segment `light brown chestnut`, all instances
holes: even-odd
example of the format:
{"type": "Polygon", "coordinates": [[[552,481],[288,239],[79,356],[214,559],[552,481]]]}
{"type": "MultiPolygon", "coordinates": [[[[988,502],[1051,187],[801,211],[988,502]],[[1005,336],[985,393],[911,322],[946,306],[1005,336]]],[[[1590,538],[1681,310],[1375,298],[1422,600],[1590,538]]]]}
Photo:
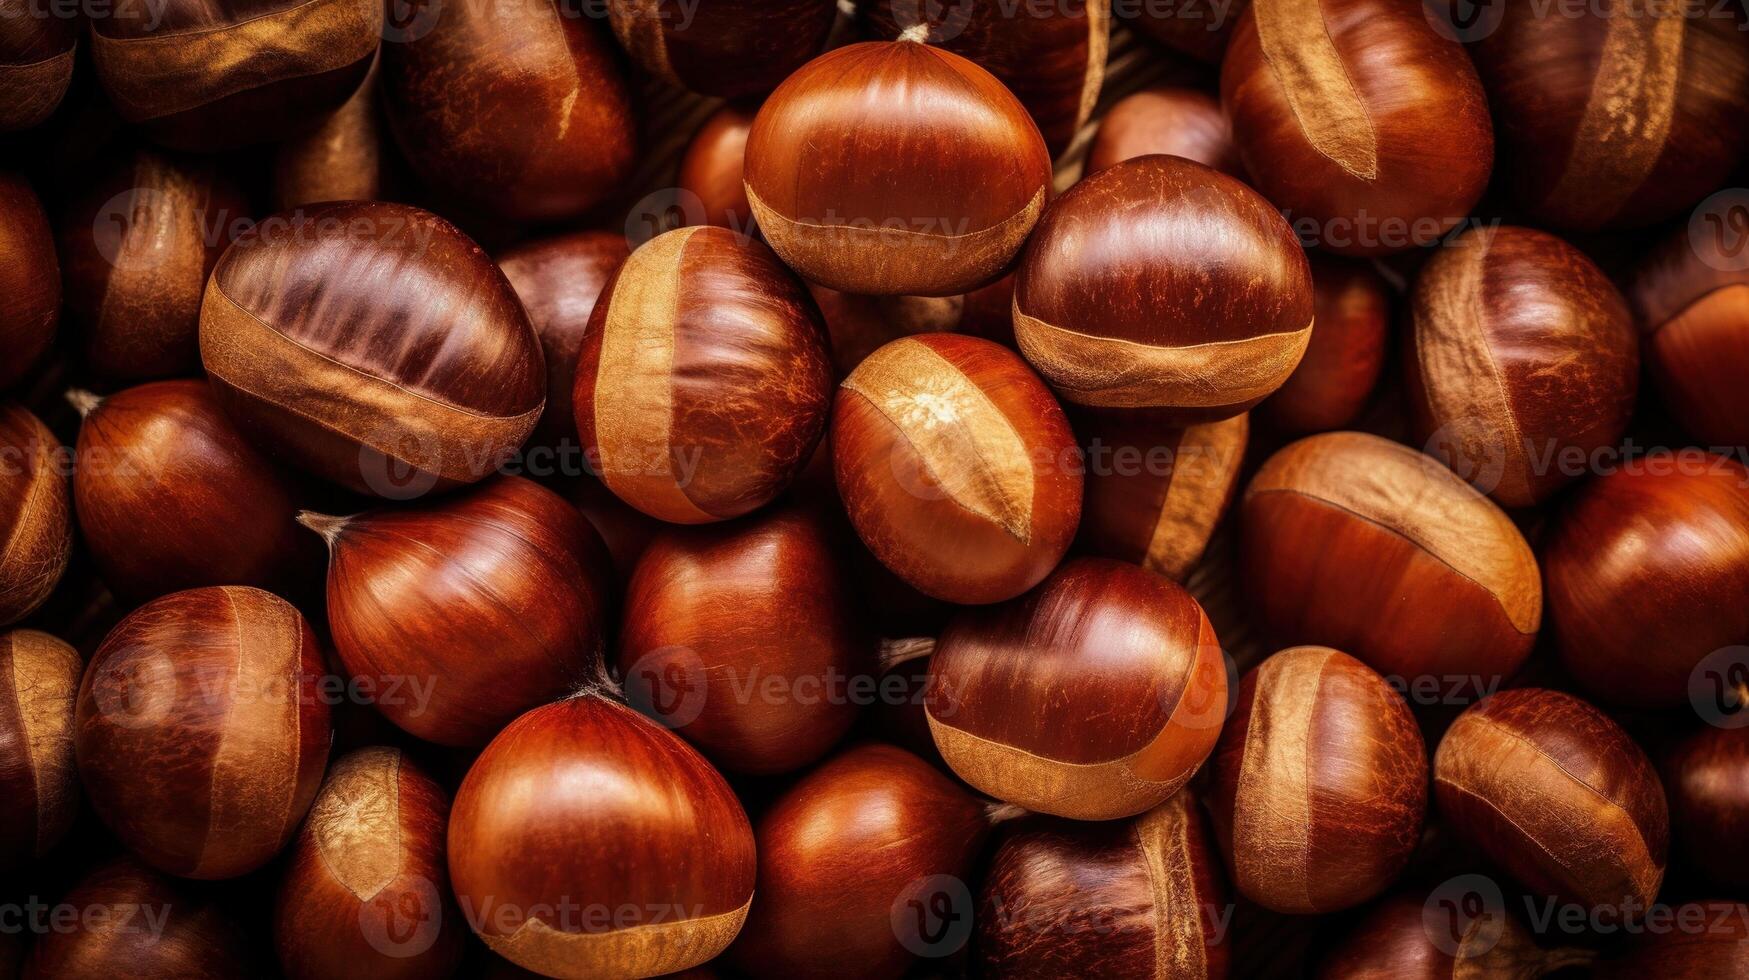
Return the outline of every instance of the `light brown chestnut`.
{"type": "Polygon", "coordinates": [[[13,873],[46,855],[66,834],[78,813],[78,778],[74,758],[74,711],[84,662],[72,647],[47,633],[31,630],[0,631],[0,791],[9,803],[0,813],[0,872],[13,873]]]}
{"type": "Polygon", "coordinates": [[[44,603],[66,570],[74,544],[66,452],[49,428],[23,407],[0,403],[0,627],[18,622],[44,603]]]}
{"type": "Polygon", "coordinates": [[[1310,257],[1315,297],[1314,327],[1305,355],[1288,380],[1259,407],[1259,416],[1281,431],[1292,434],[1307,434],[1346,428],[1360,416],[1385,370],[1392,313],[1391,291],[1383,278],[1368,264],[1314,252],[1310,257]]]}
{"type": "Polygon", "coordinates": [[[1089,175],[1129,159],[1154,154],[1164,154],[1187,158],[1243,180],[1245,170],[1233,143],[1231,126],[1217,98],[1196,88],[1170,85],[1160,85],[1134,93],[1114,103],[1102,116],[1085,165],[1089,175]]]}
{"type": "Polygon", "coordinates": [[[745,235],[754,232],[754,222],[744,183],[746,145],[756,110],[743,104],[726,103],[710,115],[691,139],[681,159],[677,182],[681,190],[694,196],[701,210],[698,214],[687,214],[688,223],[701,223],[721,226],[745,235]]]}
{"type": "Polygon", "coordinates": [[[1627,294],[1641,333],[1642,355],[1665,406],[1689,434],[1710,446],[1749,446],[1749,386],[1741,382],[1749,373],[1749,267],[1732,248],[1741,229],[1731,227],[1729,214],[1703,215],[1704,233],[1698,236],[1683,227],[1652,250],[1636,272],[1627,294]]]}
{"type": "Polygon", "coordinates": [[[159,873],[128,857],[106,862],[82,877],[57,905],[82,911],[69,928],[49,930],[36,941],[22,975],[29,980],[95,980],[106,977],[125,976],[148,980],[226,980],[258,974],[259,966],[249,947],[246,930],[213,895],[159,873]],[[154,929],[148,915],[158,919],[154,929]]]}
{"type": "Polygon", "coordinates": [[[837,15],[835,0],[714,0],[710,3],[689,5],[678,0],[608,0],[607,13],[614,32],[624,49],[652,76],[706,95],[731,98],[767,93],[822,49],[837,15]]]}
{"type": "Polygon", "coordinates": [[[52,342],[61,313],[62,295],[60,271],[51,226],[31,185],[18,175],[0,170],[0,389],[8,388],[23,378],[52,342]]]}

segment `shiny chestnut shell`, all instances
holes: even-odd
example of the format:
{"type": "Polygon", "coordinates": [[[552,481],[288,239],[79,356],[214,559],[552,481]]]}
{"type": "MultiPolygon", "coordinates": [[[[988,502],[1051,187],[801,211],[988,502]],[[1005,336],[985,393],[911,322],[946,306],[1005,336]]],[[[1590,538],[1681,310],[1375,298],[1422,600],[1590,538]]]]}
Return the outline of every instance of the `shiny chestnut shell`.
{"type": "Polygon", "coordinates": [[[72,647],[47,633],[31,630],[0,631],[0,791],[11,802],[0,814],[0,870],[12,874],[46,855],[66,834],[78,813],[79,786],[74,761],[74,712],[84,662],[72,647]]]}

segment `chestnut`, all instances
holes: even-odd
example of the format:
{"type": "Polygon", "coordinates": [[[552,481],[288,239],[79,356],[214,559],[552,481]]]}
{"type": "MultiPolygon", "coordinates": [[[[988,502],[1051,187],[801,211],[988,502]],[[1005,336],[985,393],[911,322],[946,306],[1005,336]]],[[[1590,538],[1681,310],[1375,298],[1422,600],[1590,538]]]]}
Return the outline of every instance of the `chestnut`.
{"type": "Polygon", "coordinates": [[[1355,906],[1381,893],[1403,872],[1420,838],[1427,805],[1428,757],[1419,728],[1403,697],[1373,670],[1347,654],[1325,647],[1297,647],[1274,654],[1246,674],[1239,686],[1237,703],[1211,759],[1213,778],[1208,798],[1216,834],[1237,891],[1266,908],[1289,914],[1321,914],[1355,906]]]}
{"type": "Polygon", "coordinates": [[[857,12],[867,35],[888,42],[905,36],[934,44],[979,64],[1010,89],[1034,119],[1053,158],[1063,153],[1090,116],[1104,82],[1110,30],[1112,0],[1066,0],[1062,3],[1031,5],[1019,10],[1001,4],[927,5],[911,0],[857,0],[857,12]]]}
{"type": "Polygon", "coordinates": [[[988,71],[944,48],[905,40],[857,43],[828,52],[799,69],[774,91],[758,112],[746,145],[745,184],[757,223],[777,254],[809,281],[852,293],[944,296],[962,293],[996,279],[1019,251],[1043,211],[1051,181],[1051,160],[1038,128],[1014,95],[988,71]]]}
{"type": "Polygon", "coordinates": [[[1694,689],[1713,680],[1696,674],[1698,665],[1714,651],[1741,643],[1749,633],[1749,607],[1740,598],[1749,593],[1749,469],[1723,457],[1689,451],[1651,454],[1600,476],[1579,489],[1558,515],[1542,546],[1551,623],[1562,659],[1584,690],[1611,704],[1669,708],[1685,703],[1694,689]]]}
{"type": "Polygon", "coordinates": [[[46,855],[68,831],[78,813],[78,785],[74,759],[74,709],[84,663],[72,647],[47,633],[31,630],[0,631],[0,792],[9,802],[0,812],[0,872],[13,873],[46,855]]]}
{"type": "Polygon", "coordinates": [[[599,480],[585,475],[564,483],[561,490],[602,538],[610,558],[614,583],[621,586],[629,582],[639,559],[664,524],[627,505],[603,486],[599,480]]]}
{"type": "Polygon", "coordinates": [[[622,46],[643,69],[655,77],[705,95],[733,98],[767,93],[823,48],[837,15],[836,0],[714,0],[706,4],[688,4],[675,0],[608,0],[607,13],[614,32],[622,46]]]}
{"type": "Polygon", "coordinates": [[[1434,791],[1442,822],[1459,838],[1534,893],[1595,907],[1636,903],[1642,909],[1657,896],[1665,871],[1669,827],[1665,796],[1651,761],[1618,725],[1588,703],[1564,692],[1522,687],[1493,694],[1464,711],[1442,737],[1434,757],[1434,791]]]}
{"type": "MultiPolygon", "coordinates": [[[[810,292],[820,309],[829,335],[836,376],[841,381],[876,349],[895,339],[920,333],[941,332],[958,332],[966,314],[967,296],[938,297],[866,295],[846,293],[811,284],[810,292]]],[[[1005,303],[1002,312],[1005,320],[1008,312],[1005,303]]]]}
{"type": "Polygon", "coordinates": [[[322,652],[304,617],[286,601],[253,587],[196,588],[151,601],[126,617],[107,635],[90,660],[81,684],[75,721],[77,764],[91,807],[116,836],[147,863],[169,873],[200,879],[232,878],[262,866],[292,839],[319,786],[331,742],[330,709],[318,687],[325,672],[322,652]]]}
{"type": "Polygon", "coordinates": [[[651,720],[604,696],[585,694],[530,710],[493,739],[470,769],[457,792],[448,830],[449,873],[464,916],[490,949],[522,967],[556,978],[647,977],[686,969],[709,961],[736,938],[753,899],[756,870],[754,835],[742,806],[721,776],[695,750],[651,720]]]}
{"type": "Polygon", "coordinates": [[[1197,88],[1162,84],[1130,94],[1112,105],[1102,116],[1085,165],[1089,175],[1142,155],[1165,154],[1186,158],[1243,180],[1244,168],[1232,139],[1231,126],[1218,100],[1197,88]]]}
{"type": "Polygon", "coordinates": [[[66,570],[73,548],[73,519],[63,447],[43,423],[23,407],[0,403],[0,627],[23,620],[45,602],[66,570]]]}
{"type": "Polygon", "coordinates": [[[744,183],[745,148],[754,117],[754,110],[738,103],[725,103],[709,116],[690,140],[681,159],[677,182],[679,189],[695,197],[702,212],[687,216],[688,222],[716,225],[744,234],[752,233],[754,222],[744,183]]]}
{"type": "Polygon", "coordinates": [[[277,144],[272,165],[272,191],[275,210],[287,210],[328,201],[385,199],[394,182],[394,154],[380,100],[380,56],[354,94],[312,131],[277,144]]]}
{"type": "Polygon", "coordinates": [[[1518,5],[1494,13],[1496,27],[1470,48],[1498,125],[1503,169],[1515,198],[1539,223],[1585,231],[1641,227],[1675,216],[1727,182],[1749,146],[1749,111],[1738,95],[1749,82],[1749,38],[1743,34],[1743,11],[1655,8],[1614,1],[1566,8],[1518,5]]]}
{"type": "Polygon", "coordinates": [[[377,707],[396,725],[425,740],[452,746],[481,746],[521,712],[561,696],[600,676],[608,611],[608,559],[605,547],[587,521],[557,494],[523,478],[505,476],[468,491],[424,504],[337,518],[305,512],[298,519],[325,539],[330,552],[326,606],[338,658],[357,683],[378,689],[377,707]]]}
{"type": "Polygon", "coordinates": [[[1574,247],[1545,232],[1519,227],[1482,227],[1466,232],[1435,253],[1417,277],[1412,298],[1412,326],[1406,351],[1412,416],[1421,442],[1465,479],[1506,507],[1526,507],[1541,502],[1579,474],[1568,462],[1573,458],[1587,459],[1618,442],[1633,415],[1639,376],[1638,341],[1624,300],[1602,271],[1574,247]]]}
{"type": "Polygon", "coordinates": [[[1596,954],[1583,948],[1547,948],[1539,945],[1529,929],[1504,908],[1450,906],[1437,891],[1434,898],[1422,893],[1404,892],[1389,897],[1372,908],[1323,956],[1313,976],[1318,980],[1359,980],[1363,978],[1398,978],[1402,980],[1454,980],[1465,977],[1541,977],[1569,967],[1584,967],[1596,954]]]}
{"type": "Polygon", "coordinates": [[[273,930],[280,966],[290,980],[322,980],[366,975],[410,980],[450,976],[455,970],[463,952],[465,927],[450,902],[445,847],[450,800],[446,791],[396,749],[370,746],[337,760],[320,788],[291,850],[274,902],[273,930]]]}
{"type": "Polygon", "coordinates": [[[8,94],[4,105],[0,105],[0,133],[30,129],[49,120],[68,92],[74,73],[76,44],[84,22],[64,11],[47,12],[26,0],[0,0],[0,90],[8,94]]]}
{"type": "Polygon", "coordinates": [[[1219,65],[1239,18],[1251,0],[1237,0],[1224,4],[1189,1],[1160,3],[1127,3],[1119,1],[1112,7],[1120,22],[1141,35],[1168,47],[1173,51],[1211,65],[1219,65]]]}
{"type": "Polygon", "coordinates": [[[221,404],[246,436],[283,459],[359,492],[398,497],[479,481],[530,434],[544,405],[545,379],[539,341],[509,282],[479,247],[441,217],[409,206],[376,202],[327,203],[267,219],[238,238],[215,267],[201,308],[200,355],[221,404]]]}
{"type": "Polygon", "coordinates": [[[1313,327],[1312,281],[1305,254],[1286,222],[1261,196],[1235,179],[1183,158],[1154,155],[1129,160],[1087,177],[1051,205],[1030,242],[1017,273],[1013,309],[1015,336],[1022,353],[1067,401],[1096,408],[1169,408],[1180,424],[1231,417],[1254,406],[1283,383],[1300,360],[1313,327]]]}
{"type": "Polygon", "coordinates": [[[21,379],[51,345],[60,316],[62,303],[60,269],[51,228],[34,191],[24,178],[0,169],[0,389],[9,388],[21,379]]]}
{"type": "Polygon", "coordinates": [[[941,634],[930,665],[932,676],[925,696],[929,726],[943,758],[970,786],[1031,811],[1084,820],[1107,820],[1134,815],[1162,803],[1188,781],[1215,747],[1227,706],[1226,666],[1214,630],[1198,602],[1178,584],[1135,566],[1100,557],[1070,560],[1028,594],[999,606],[962,610],[941,634]]]}
{"type": "Polygon", "coordinates": [[[1288,434],[1309,434],[1346,428],[1359,418],[1383,373],[1392,317],[1390,289],[1376,270],[1361,262],[1318,253],[1309,256],[1314,287],[1314,326],[1306,353],[1288,380],[1259,407],[1259,413],[1275,428],[1288,434]]]}
{"type": "Polygon", "coordinates": [[[560,234],[525,242],[499,254],[498,264],[518,296],[538,336],[543,351],[547,378],[547,403],[533,434],[534,443],[553,446],[579,443],[572,396],[583,337],[595,305],[609,279],[630,253],[624,236],[607,231],[580,231],[560,234]]]}
{"type": "Polygon", "coordinates": [[[636,128],[629,89],[606,29],[550,0],[465,0],[435,8],[418,7],[402,41],[383,45],[382,83],[389,126],[413,171],[433,189],[473,210],[515,221],[553,221],[576,217],[603,201],[631,172],[635,159],[636,128]]]}
{"type": "Polygon", "coordinates": [[[1088,462],[1080,541],[1089,552],[1131,562],[1182,583],[1196,566],[1236,495],[1250,429],[1248,415],[1181,428],[1166,427],[1145,410],[1086,410],[1074,419],[1088,462]]]}
{"type": "Polygon", "coordinates": [[[908,584],[931,596],[955,603],[991,603],[1014,597],[1041,581],[1057,564],[1072,541],[1081,511],[1082,479],[1079,452],[1065,416],[1051,394],[1018,356],[992,342],[953,334],[929,333],[895,340],[871,354],[841,383],[832,418],[832,456],[837,486],[852,524],[873,555],[908,584]]]}
{"type": "Polygon", "coordinates": [[[578,431],[605,484],[630,505],[667,522],[697,524],[740,516],[766,504],[787,487],[815,447],[826,424],[832,378],[824,324],[805,288],[764,245],[717,226],[694,226],[666,232],[637,249],[613,275],[592,312],[578,363],[573,398],[578,431]]]}
{"type": "Polygon", "coordinates": [[[244,930],[215,897],[195,890],[187,883],[164,876],[128,857],[106,862],[83,876],[61,899],[57,906],[80,911],[67,928],[50,928],[36,940],[23,975],[28,980],[96,980],[107,977],[127,976],[147,980],[225,980],[256,974],[256,965],[246,942],[244,930]]]}
{"type": "Polygon", "coordinates": [[[1652,976],[1674,980],[1700,980],[1743,976],[1749,972],[1749,904],[1726,900],[1685,902],[1657,907],[1659,928],[1647,928],[1636,935],[1622,948],[1599,960],[1592,975],[1600,980],[1632,980],[1652,976]]]}
{"type": "Polygon", "coordinates": [[[643,553],[630,582],[619,637],[617,665],[630,699],[684,736],[721,767],[739,772],[780,774],[819,759],[848,729],[857,716],[854,683],[873,674],[875,647],[855,617],[846,571],[839,565],[834,537],[822,520],[799,508],[770,510],[727,525],[671,529],[657,536],[643,553]]]}
{"type": "Polygon", "coordinates": [[[110,101],[123,120],[143,128],[156,141],[175,149],[209,151],[276,140],[290,130],[313,126],[348,99],[360,84],[376,55],[385,24],[382,5],[368,0],[120,0],[102,16],[90,17],[93,64],[110,101]]]}
{"type": "Polygon", "coordinates": [[[195,374],[199,368],[198,334],[201,303],[208,277],[223,251],[249,221],[248,206],[241,193],[211,160],[169,156],[142,148],[84,188],[67,212],[58,234],[66,294],[65,320],[80,335],[89,368],[104,377],[128,380],[195,374]]]}
{"type": "Polygon", "coordinates": [[[976,921],[975,958],[984,977],[1074,978],[1087,976],[1185,978],[1225,978],[1231,953],[1223,938],[1230,905],[1205,824],[1190,790],[1184,790],[1131,821],[1079,825],[1060,821],[1016,823],[996,851],[982,887],[976,921]]]}
{"type": "Polygon", "coordinates": [[[1740,383],[1749,369],[1749,282],[1749,266],[1726,254],[1728,226],[1722,224],[1710,234],[1694,236],[1684,227],[1653,249],[1636,272],[1627,294],[1642,336],[1642,355],[1667,409],[1691,435],[1712,446],[1749,446],[1749,387],[1740,383]]]}
{"type": "Polygon", "coordinates": [[[1669,807],[1675,851],[1687,866],[1708,880],[1729,888],[1749,880],[1749,727],[1722,727],[1707,724],[1682,738],[1665,754],[1660,767],[1669,807]]]}
{"type": "Polygon", "coordinates": [[[961,900],[969,905],[950,910],[963,921],[972,915],[966,885],[993,820],[1009,817],[1008,809],[985,804],[915,755],[894,746],[864,743],[831,758],[780,795],[757,823],[758,881],[752,911],[728,958],[752,975],[780,975],[800,978],[897,977],[919,958],[946,955],[957,950],[932,948],[933,930],[918,928],[918,920],[933,914],[932,904],[961,900]]]}
{"type": "Polygon", "coordinates": [[[1459,676],[1498,681],[1513,674],[1527,657],[1542,621],[1542,588],[1536,559],[1520,531],[1499,508],[1432,458],[1380,437],[1353,431],[1309,436],[1278,451],[1256,473],[1240,501],[1241,571],[1256,613],[1280,643],[1328,645],[1351,654],[1389,678],[1459,676]]]}
{"type": "Polygon", "coordinates": [[[1222,61],[1221,92],[1246,170],[1262,193],[1296,219],[1314,225],[1313,240],[1342,255],[1381,255],[1433,244],[1466,219],[1486,188],[1493,168],[1494,138],[1484,89],[1464,48],[1438,31],[1422,5],[1388,0],[1253,0],[1240,18],[1222,61]]]}

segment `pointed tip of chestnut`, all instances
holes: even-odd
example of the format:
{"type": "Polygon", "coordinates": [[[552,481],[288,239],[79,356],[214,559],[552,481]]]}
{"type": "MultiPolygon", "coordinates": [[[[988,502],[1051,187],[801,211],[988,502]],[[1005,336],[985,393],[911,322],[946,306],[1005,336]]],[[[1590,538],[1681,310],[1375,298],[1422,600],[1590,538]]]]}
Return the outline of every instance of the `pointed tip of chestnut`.
{"type": "Polygon", "coordinates": [[[1033,812],[1015,804],[996,802],[992,802],[986,805],[985,813],[986,819],[990,825],[995,826],[1030,815],[1033,812]]]}
{"type": "Polygon", "coordinates": [[[937,640],[933,637],[907,637],[905,638],[884,638],[880,641],[878,657],[881,670],[886,672],[911,661],[926,658],[934,652],[937,640]]]}
{"type": "Polygon", "coordinates": [[[70,388],[65,393],[66,400],[79,414],[82,419],[86,417],[100,405],[104,399],[100,396],[88,390],[79,388],[70,388]]]}
{"type": "Polygon", "coordinates": [[[900,32],[896,40],[917,43],[926,43],[930,34],[930,25],[924,21],[907,27],[900,32]]]}
{"type": "Polygon", "coordinates": [[[297,522],[320,535],[328,545],[332,546],[343,530],[351,521],[351,517],[327,515],[302,509],[296,516],[297,522]]]}

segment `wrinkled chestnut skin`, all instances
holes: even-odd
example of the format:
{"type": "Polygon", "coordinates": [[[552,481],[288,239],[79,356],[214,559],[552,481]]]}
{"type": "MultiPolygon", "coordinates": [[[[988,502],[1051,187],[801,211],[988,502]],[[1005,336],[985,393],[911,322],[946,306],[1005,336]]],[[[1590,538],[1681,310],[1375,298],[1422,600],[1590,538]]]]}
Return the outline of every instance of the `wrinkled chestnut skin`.
{"type": "Polygon", "coordinates": [[[1305,355],[1288,380],[1259,407],[1259,416],[1284,433],[1303,434],[1337,430],[1350,426],[1363,412],[1385,368],[1393,307],[1389,288],[1383,278],[1367,264],[1319,253],[1310,255],[1315,301],[1314,326],[1305,355]]]}
{"type": "Polygon", "coordinates": [[[1086,162],[1087,173],[1094,173],[1129,159],[1152,154],[1167,154],[1189,159],[1243,180],[1244,168],[1233,143],[1231,127],[1217,98],[1197,89],[1162,84],[1124,97],[1103,114],[1086,162]]]}
{"type": "Polygon", "coordinates": [[[64,449],[52,432],[27,409],[0,402],[0,458],[6,461],[0,468],[0,627],[22,620],[47,600],[67,568],[74,546],[73,515],[64,449]]]}
{"type": "Polygon", "coordinates": [[[106,977],[127,976],[150,980],[226,980],[251,975],[259,968],[242,927],[217,899],[189,883],[179,881],[150,869],[129,857],[105,863],[84,876],[60,901],[61,905],[82,910],[106,909],[110,915],[77,919],[72,930],[52,930],[37,940],[22,975],[29,980],[98,980],[106,977]],[[148,924],[147,912],[158,921],[148,924]]]}
{"type": "Polygon", "coordinates": [[[75,48],[83,27],[83,19],[64,15],[47,16],[27,0],[0,0],[0,90],[7,93],[5,104],[0,106],[0,132],[10,132],[32,128],[48,120],[65,97],[73,79],[75,48]]]}
{"type": "Polygon", "coordinates": [[[0,170],[0,390],[17,383],[49,347],[60,318],[62,303],[60,268],[50,224],[30,184],[21,177],[0,170]]]}
{"type": "Polygon", "coordinates": [[[615,34],[628,54],[650,75],[708,96],[737,98],[767,93],[822,49],[836,17],[835,0],[716,0],[703,4],[688,4],[680,0],[610,0],[606,10],[615,34]]]}
{"type": "MultiPolygon", "coordinates": [[[[755,113],[753,109],[739,103],[726,103],[708,117],[689,142],[681,160],[677,180],[678,188],[696,198],[700,211],[686,214],[687,224],[703,223],[720,226],[744,234],[754,233],[754,222],[744,183],[745,148],[755,113]]],[[[692,202],[683,198],[683,206],[690,208],[692,202]]]]}
{"type": "Polygon", "coordinates": [[[1677,855],[1688,867],[1710,881],[1731,888],[1749,879],[1749,727],[1723,727],[1707,724],[1687,735],[1664,755],[1660,769],[1670,808],[1673,843],[1677,855]]]}
{"type": "Polygon", "coordinates": [[[0,631],[0,792],[10,803],[0,811],[0,873],[11,874],[45,856],[67,833],[78,813],[79,784],[74,762],[73,724],[76,699],[84,664],[74,648],[48,634],[32,630],[0,631]]]}
{"type": "Polygon", "coordinates": [[[1706,232],[1698,237],[1683,227],[1650,252],[1637,271],[1627,294],[1642,336],[1642,354],[1664,405],[1691,434],[1708,446],[1749,446],[1749,386],[1741,383],[1749,369],[1749,270],[1726,254],[1737,233],[1724,214],[1717,223],[1702,217],[1706,232]]]}

